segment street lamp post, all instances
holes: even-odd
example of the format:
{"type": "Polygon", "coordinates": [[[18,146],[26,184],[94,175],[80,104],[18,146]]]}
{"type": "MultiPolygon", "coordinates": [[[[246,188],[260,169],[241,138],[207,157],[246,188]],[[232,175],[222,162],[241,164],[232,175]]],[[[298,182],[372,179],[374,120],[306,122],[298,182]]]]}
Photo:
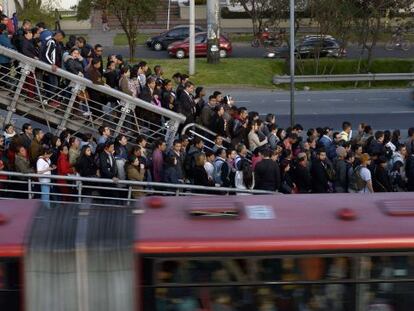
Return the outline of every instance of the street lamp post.
{"type": "Polygon", "coordinates": [[[295,123],[295,4],[294,0],[290,0],[290,122],[292,127],[295,123]]]}
{"type": "Polygon", "coordinates": [[[195,71],[195,0],[190,0],[190,9],[189,20],[190,18],[189,25],[189,75],[194,75],[195,71]]]}
{"type": "Polygon", "coordinates": [[[220,15],[220,7],[219,0],[207,0],[207,62],[210,64],[215,64],[219,63],[220,57],[219,43],[220,31],[219,23],[220,15]]]}

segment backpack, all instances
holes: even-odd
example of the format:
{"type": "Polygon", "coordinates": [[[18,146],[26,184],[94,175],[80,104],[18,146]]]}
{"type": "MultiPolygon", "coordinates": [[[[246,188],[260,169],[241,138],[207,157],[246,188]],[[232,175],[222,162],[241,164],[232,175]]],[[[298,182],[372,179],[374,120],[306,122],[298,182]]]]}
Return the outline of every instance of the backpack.
{"type": "Polygon", "coordinates": [[[363,180],[361,175],[361,171],[362,167],[361,166],[357,166],[352,172],[349,179],[349,188],[355,191],[360,191],[364,189],[366,185],[366,181],[363,180]]]}
{"type": "Polygon", "coordinates": [[[221,177],[222,172],[222,168],[224,164],[224,160],[220,158],[217,158],[214,162],[214,169],[213,178],[215,183],[220,185],[224,182],[223,181],[221,177]]]}

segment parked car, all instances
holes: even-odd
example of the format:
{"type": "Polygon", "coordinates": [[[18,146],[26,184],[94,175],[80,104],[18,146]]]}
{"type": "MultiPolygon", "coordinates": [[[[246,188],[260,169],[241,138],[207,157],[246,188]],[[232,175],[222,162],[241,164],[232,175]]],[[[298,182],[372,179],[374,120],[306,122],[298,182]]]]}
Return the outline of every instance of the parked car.
{"type": "MultiPolygon", "coordinates": [[[[338,40],[331,36],[321,36],[311,35],[309,36],[305,36],[302,41],[301,41],[296,44],[295,53],[296,57],[305,58],[326,57],[330,57],[341,58],[346,56],[347,52],[342,45],[338,40]]],[[[285,58],[289,58],[289,52],[290,50],[288,46],[284,46],[286,47],[279,48],[274,51],[269,51],[265,56],[271,58],[276,57],[285,58]]]]}
{"type": "MultiPolygon", "coordinates": [[[[168,51],[169,55],[181,59],[187,57],[189,54],[189,39],[187,38],[186,40],[178,42],[173,43],[168,47],[168,51]]],[[[196,56],[207,56],[207,32],[197,33],[195,36],[195,52],[196,56]]],[[[221,34],[219,41],[219,49],[220,57],[223,58],[230,56],[232,52],[232,45],[230,41],[225,37],[221,34]]]]}
{"type": "MultiPolygon", "coordinates": [[[[189,25],[184,25],[182,26],[177,26],[159,35],[149,38],[146,42],[146,46],[157,51],[165,50],[172,43],[179,41],[185,40],[189,35],[189,25]]],[[[204,31],[202,27],[195,26],[195,33],[204,31]]]]}

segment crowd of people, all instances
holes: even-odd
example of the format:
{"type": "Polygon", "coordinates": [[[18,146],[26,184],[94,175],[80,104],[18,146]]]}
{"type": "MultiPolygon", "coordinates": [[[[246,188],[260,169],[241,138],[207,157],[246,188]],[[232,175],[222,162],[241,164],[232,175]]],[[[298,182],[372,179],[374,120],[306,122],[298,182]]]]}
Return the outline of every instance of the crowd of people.
{"type": "MultiPolygon", "coordinates": [[[[403,139],[399,130],[374,132],[368,124],[359,124],[357,130],[348,122],[343,122],[341,131],[326,127],[304,130],[300,123],[286,129],[279,126],[275,115],[269,113],[263,120],[258,113],[240,106],[229,96],[225,96],[218,90],[209,95],[203,87],[195,87],[186,74],[176,73],[169,79],[164,76],[163,68],[157,65],[151,70],[145,60],[129,66],[120,55],[109,55],[105,71],[103,67],[103,47],[98,44],[93,47],[87,44],[85,38],[71,36],[64,46],[63,41],[65,34],[60,30],[50,32],[44,23],[38,23],[33,29],[31,21],[25,20],[12,36],[7,29],[7,16],[2,15],[0,23],[0,45],[13,48],[27,56],[39,59],[51,65],[53,69],[60,68],[89,79],[94,83],[108,86],[162,108],[185,115],[185,124],[197,123],[217,134],[206,134],[205,139],[178,135],[172,145],[168,146],[162,137],[149,141],[142,135],[133,139],[123,134],[112,137],[114,131],[108,123],[100,127],[98,138],[89,133],[73,135],[68,131],[63,131],[58,137],[27,124],[23,126],[22,133],[17,134],[11,124],[6,125],[2,145],[3,169],[25,173],[69,175],[140,181],[166,182],[172,184],[185,183],[203,186],[236,188],[245,190],[256,189],[289,194],[294,193],[372,192],[414,191],[414,128],[408,129],[408,140],[403,139]],[[204,145],[209,141],[214,141],[214,145],[204,145]]],[[[94,98],[95,112],[104,110],[103,106],[113,104],[106,98],[91,89],[90,97],[94,98]]],[[[56,89],[62,82],[56,74],[44,74],[51,99],[56,89]]],[[[0,60],[3,75],[12,65],[11,60],[3,56],[0,60]]],[[[135,186],[134,197],[142,196],[141,187],[135,186]]],[[[45,184],[41,191],[47,196],[51,187],[45,184]]],[[[56,96],[50,104],[57,107],[61,104],[56,96]]],[[[60,187],[63,193],[70,191],[68,187],[60,187]]],[[[50,181],[45,177],[44,182],[50,181]]]]}

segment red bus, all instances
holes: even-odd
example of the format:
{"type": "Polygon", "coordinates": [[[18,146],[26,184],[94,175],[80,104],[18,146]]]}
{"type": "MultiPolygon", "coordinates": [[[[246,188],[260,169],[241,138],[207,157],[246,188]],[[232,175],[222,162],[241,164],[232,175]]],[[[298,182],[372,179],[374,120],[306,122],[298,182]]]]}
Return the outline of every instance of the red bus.
{"type": "Polygon", "coordinates": [[[98,227],[96,220],[104,209],[82,207],[50,220],[49,224],[61,223],[55,226],[65,243],[46,242],[60,260],[44,262],[38,250],[33,260],[34,246],[41,236],[33,228],[40,219],[48,219],[48,212],[32,201],[0,201],[0,217],[7,220],[0,223],[0,306],[6,305],[8,310],[57,310],[57,306],[68,300],[93,301],[93,306],[100,302],[99,310],[171,310],[236,311],[247,310],[270,311],[347,310],[368,311],[412,311],[414,303],[414,196],[407,192],[369,195],[336,194],[328,195],[254,196],[179,197],[148,197],[141,200],[136,207],[123,209],[124,216],[117,226],[115,219],[120,210],[112,210],[98,227]],[[34,300],[49,293],[46,289],[49,283],[63,288],[54,291],[55,299],[38,303],[38,308],[31,308],[34,300]],[[123,247],[113,239],[114,234],[130,242],[130,247],[123,247]],[[45,282],[56,275],[66,275],[65,282],[45,282]],[[68,280],[76,280],[78,291],[74,290],[68,280]],[[64,222],[68,220],[71,227],[67,236],[64,222]],[[116,256],[108,252],[114,248],[120,249],[116,256]],[[102,235],[98,244],[92,242],[97,236],[102,235]],[[127,237],[125,228],[130,228],[131,236],[127,237]],[[26,231],[27,247],[23,244],[26,231]],[[48,303],[56,308],[44,308],[48,303]],[[81,236],[87,236],[83,245],[81,236]],[[124,303],[132,297],[133,303],[124,303]],[[90,220],[83,223],[82,217],[90,220]],[[25,262],[24,273],[21,263],[25,262]]]}

